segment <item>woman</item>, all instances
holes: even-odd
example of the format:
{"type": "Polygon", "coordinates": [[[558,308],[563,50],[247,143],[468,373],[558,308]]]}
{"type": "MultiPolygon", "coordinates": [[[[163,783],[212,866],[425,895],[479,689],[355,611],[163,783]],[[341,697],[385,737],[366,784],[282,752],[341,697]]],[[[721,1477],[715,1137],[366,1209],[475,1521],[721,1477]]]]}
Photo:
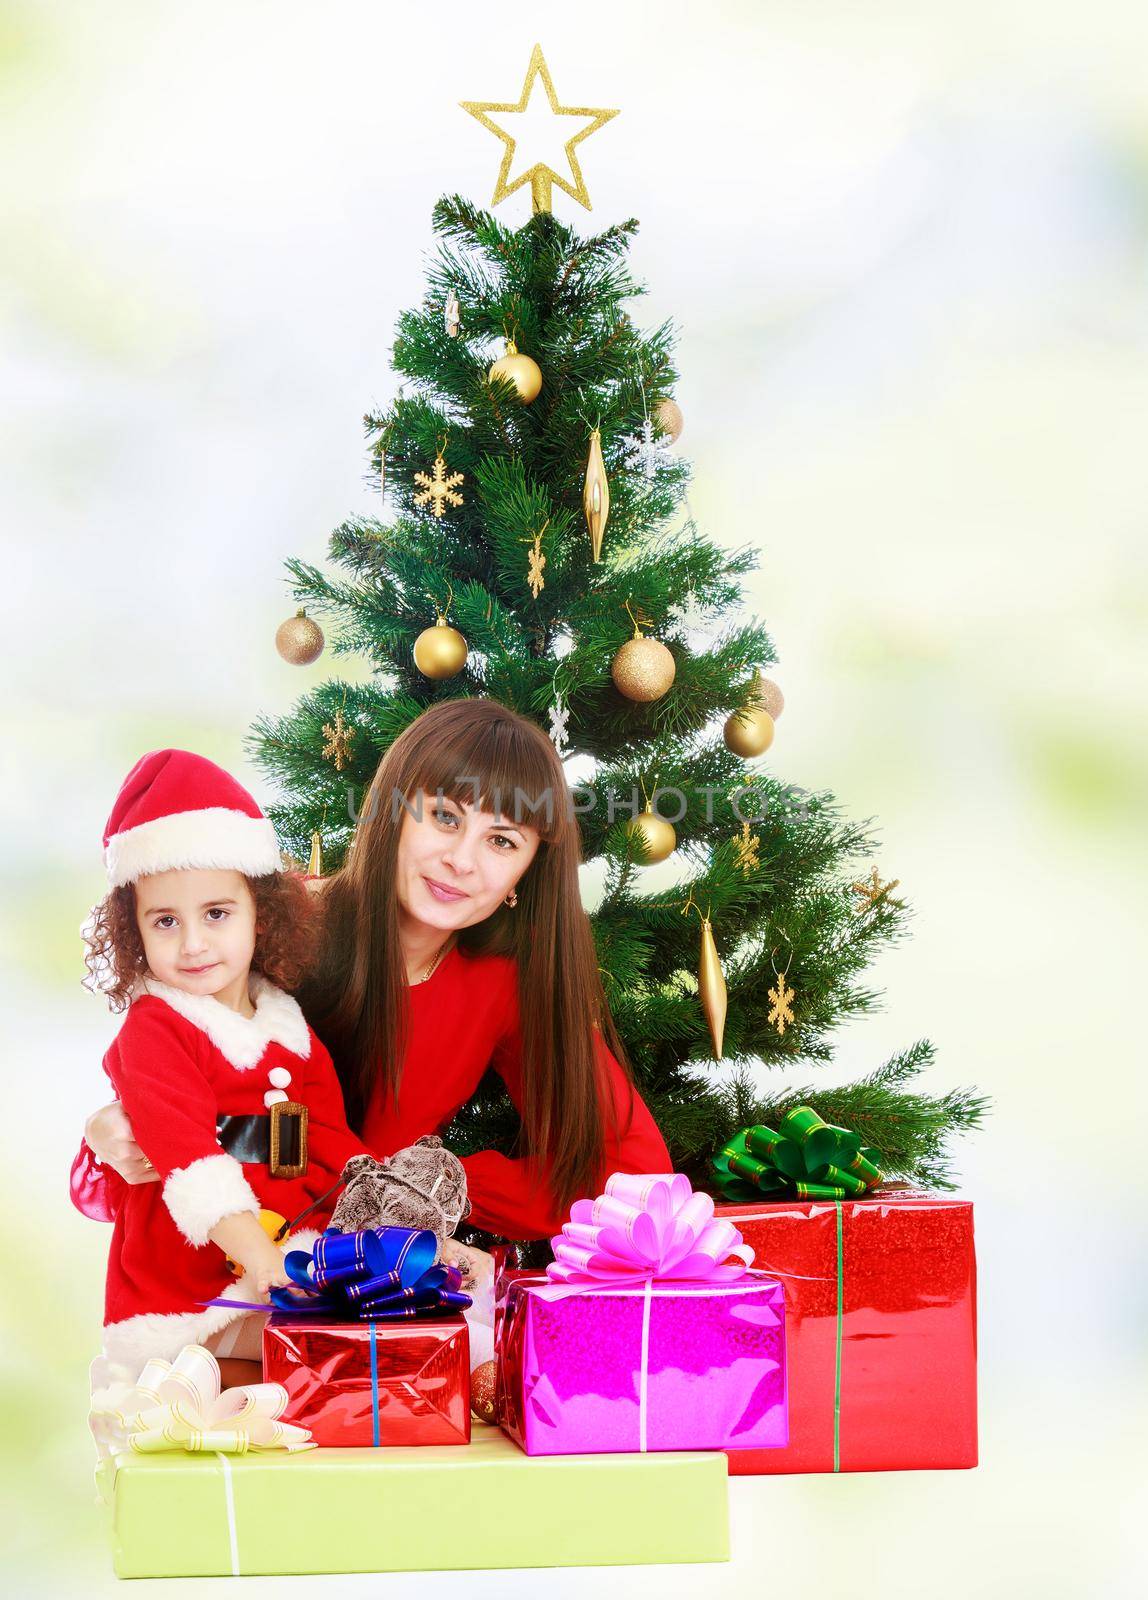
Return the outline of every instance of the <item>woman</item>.
{"type": "MultiPolygon", "coordinates": [[[[558,1231],[574,1198],[597,1194],[610,1171],[669,1171],[666,1144],[634,1087],[603,995],[592,934],[579,894],[580,838],[564,773],[551,742],[535,724],[491,700],[468,699],[439,703],[417,717],[385,754],[367,795],[346,866],[326,883],[323,954],[298,995],[307,1018],[335,1058],[352,1125],[379,1157],[445,1127],[471,1096],[489,1066],[501,1076],[522,1118],[524,1154],[514,1159],[490,1150],[464,1157],[474,1226],[514,1239],[542,1238],[558,1231]]],[[[88,1215],[114,1215],[118,1184],[153,1178],[118,1104],[94,1113],[73,1172],[73,1198],[88,1215]]]]}

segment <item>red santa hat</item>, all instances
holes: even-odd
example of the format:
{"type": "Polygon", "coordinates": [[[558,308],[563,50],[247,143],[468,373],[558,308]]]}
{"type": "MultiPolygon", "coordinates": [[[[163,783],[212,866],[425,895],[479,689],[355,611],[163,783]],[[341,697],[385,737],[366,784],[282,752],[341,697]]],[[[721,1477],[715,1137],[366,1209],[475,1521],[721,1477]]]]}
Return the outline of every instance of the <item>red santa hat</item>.
{"type": "Polygon", "coordinates": [[[136,882],[139,877],[175,869],[201,868],[238,870],[249,876],[262,876],[281,869],[281,855],[274,829],[252,796],[236,780],[212,761],[188,751],[166,749],[145,754],[128,774],[114,804],[104,835],[104,852],[109,884],[112,888],[136,882]]]}

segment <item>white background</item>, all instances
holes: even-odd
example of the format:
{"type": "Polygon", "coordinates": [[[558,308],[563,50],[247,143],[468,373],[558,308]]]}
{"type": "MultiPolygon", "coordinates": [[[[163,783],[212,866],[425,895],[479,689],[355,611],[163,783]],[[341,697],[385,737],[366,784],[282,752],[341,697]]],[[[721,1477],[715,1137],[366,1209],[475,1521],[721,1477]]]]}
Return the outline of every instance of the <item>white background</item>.
{"type": "MultiPolygon", "coordinates": [[[[84,1365],[97,1337],[103,1235],[66,1206],[63,1179],[114,1023],[79,986],[78,922],[100,890],[99,833],[119,779],[143,749],[183,743],[234,767],[268,800],[240,745],[254,714],[284,708],[332,665],[292,670],[273,651],[287,554],[321,561],[332,525],[373,507],[359,418],[394,392],[387,354],[397,313],[419,300],[434,198],[453,189],[488,203],[501,148],[456,102],[517,97],[532,43],[541,38],[562,99],[624,112],[580,149],[595,214],[556,199],[576,225],[642,218],[633,264],[652,289],[638,315],[678,320],[691,502],[706,533],[763,554],[749,597],[776,639],[787,706],[769,762],[792,783],[833,789],[852,815],[880,819],[883,870],[915,904],[914,938],[878,964],[886,1009],[845,1031],[828,1079],[852,1077],[925,1034],[939,1045],[930,1088],[975,1082],[996,1099],[985,1133],[955,1152],[963,1189],[977,1200],[981,1285],[983,1465],[975,1472],[733,1480],[731,1567],[247,1581],[243,1593],[552,1595],[753,1592],[958,1596],[1129,1594],[1141,1588],[1144,1285],[1141,1278],[1145,736],[1148,115],[1143,93],[1148,14],[1137,4],[964,0],[775,3],[389,6],[356,0],[12,4],[0,2],[0,189],[4,221],[0,457],[8,688],[2,744],[9,1207],[6,1499],[16,1516],[8,1557],[19,1593],[113,1592],[89,1490],[84,1365]]],[[[466,1538],[464,1518],[442,1507],[443,1539],[466,1538]]],[[[525,218],[522,192],[499,215],[525,218]]]]}

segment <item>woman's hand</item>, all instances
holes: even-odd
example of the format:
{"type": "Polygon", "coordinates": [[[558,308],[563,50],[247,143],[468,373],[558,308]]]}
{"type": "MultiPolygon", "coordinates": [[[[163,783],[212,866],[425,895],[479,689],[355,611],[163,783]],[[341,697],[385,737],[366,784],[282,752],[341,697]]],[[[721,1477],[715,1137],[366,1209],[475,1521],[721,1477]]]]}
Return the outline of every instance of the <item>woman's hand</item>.
{"type": "Polygon", "coordinates": [[[269,1254],[263,1264],[256,1267],[254,1274],[258,1292],[260,1296],[266,1295],[271,1288],[291,1285],[292,1281],[286,1271],[283,1256],[272,1246],[273,1256],[269,1254]]]}
{"type": "Polygon", "coordinates": [[[462,1289],[471,1294],[484,1285],[493,1282],[494,1260],[490,1254],[472,1246],[468,1246],[452,1238],[444,1241],[442,1248],[442,1260],[445,1264],[458,1266],[463,1272],[462,1289]]]}
{"type": "Polygon", "coordinates": [[[93,1113],[85,1123],[85,1140],[102,1165],[111,1167],[130,1185],[159,1181],[159,1175],[135,1140],[130,1120],[119,1101],[113,1101],[93,1113]]]}

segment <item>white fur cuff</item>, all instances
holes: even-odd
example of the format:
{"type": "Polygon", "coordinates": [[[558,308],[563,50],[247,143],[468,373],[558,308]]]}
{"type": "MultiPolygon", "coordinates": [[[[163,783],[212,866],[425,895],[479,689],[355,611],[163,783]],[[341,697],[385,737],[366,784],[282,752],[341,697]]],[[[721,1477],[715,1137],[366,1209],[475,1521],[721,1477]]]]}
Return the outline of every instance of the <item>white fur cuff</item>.
{"type": "Polygon", "coordinates": [[[224,1217],[240,1212],[259,1214],[260,1204],[244,1175],[241,1165],[229,1154],[220,1154],[199,1159],[188,1166],[171,1172],[163,1185],[163,1198],[177,1226],[192,1245],[201,1246],[209,1242],[209,1234],[224,1217]]]}

